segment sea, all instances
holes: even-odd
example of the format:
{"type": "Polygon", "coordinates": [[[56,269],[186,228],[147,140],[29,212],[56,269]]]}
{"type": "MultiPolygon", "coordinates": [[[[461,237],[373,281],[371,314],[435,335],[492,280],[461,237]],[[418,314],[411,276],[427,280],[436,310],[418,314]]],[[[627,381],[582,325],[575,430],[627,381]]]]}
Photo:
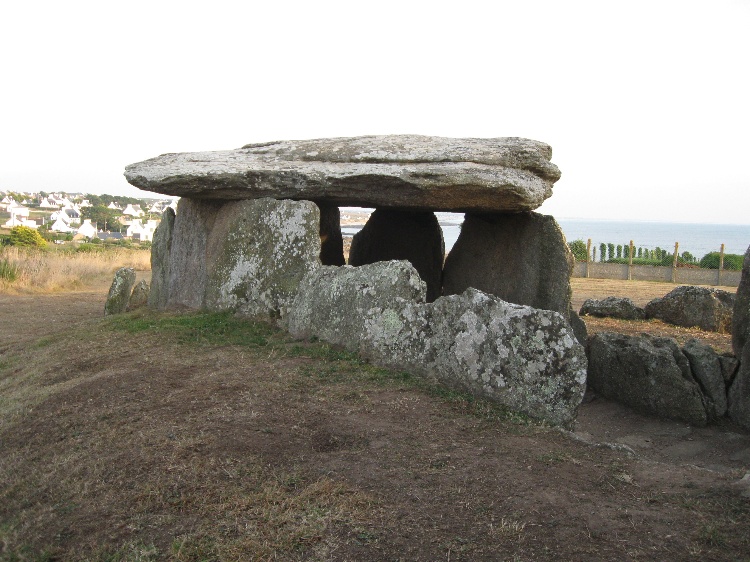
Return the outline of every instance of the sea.
{"type": "MultiPolygon", "coordinates": [[[[723,243],[725,254],[744,254],[750,245],[750,224],[714,224],[638,221],[623,221],[568,218],[556,218],[568,242],[579,239],[585,242],[591,239],[593,248],[597,248],[597,255],[601,243],[627,246],[632,239],[635,247],[654,249],[658,247],[672,253],[675,247],[675,243],[679,243],[679,253],[689,252],[698,259],[711,252],[719,252],[723,243]]],[[[446,252],[454,245],[460,233],[460,226],[463,220],[463,213],[438,212],[436,215],[442,228],[445,242],[446,252]]],[[[352,235],[360,230],[362,226],[344,226],[341,231],[345,235],[352,235]]]]}

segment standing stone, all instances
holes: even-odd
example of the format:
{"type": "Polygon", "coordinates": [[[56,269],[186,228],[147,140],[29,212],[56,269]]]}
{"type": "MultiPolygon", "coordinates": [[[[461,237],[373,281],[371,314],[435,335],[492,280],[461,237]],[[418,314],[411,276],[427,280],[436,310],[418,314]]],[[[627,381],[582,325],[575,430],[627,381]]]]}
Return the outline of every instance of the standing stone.
{"type": "Polygon", "coordinates": [[[167,308],[182,308],[199,309],[203,307],[206,288],[206,246],[209,233],[217,216],[226,202],[211,200],[197,200],[182,198],[179,202],[173,230],[171,250],[169,260],[169,281],[167,295],[167,308]]]}
{"type": "Polygon", "coordinates": [[[730,419],[746,429],[750,430],[750,345],[746,343],[743,349],[743,353],[740,357],[740,362],[739,369],[729,390],[728,403],[729,401],[728,411],[730,419]]]}
{"type": "Polygon", "coordinates": [[[688,360],[673,340],[644,335],[639,337],[613,333],[602,332],[593,335],[589,340],[589,358],[588,383],[593,390],[605,397],[622,403],[638,411],[701,426],[706,426],[707,416],[700,388],[692,377],[688,360]]]}
{"type": "Polygon", "coordinates": [[[402,309],[407,302],[425,302],[425,284],[411,265],[406,261],[389,261],[354,267],[322,267],[308,273],[303,280],[288,318],[287,329],[294,337],[303,338],[316,337],[333,344],[340,345],[353,352],[359,351],[366,317],[371,311],[376,310],[384,314],[388,311],[402,309]]]}
{"type": "Polygon", "coordinates": [[[136,275],[134,268],[123,267],[117,270],[110,288],[104,309],[105,316],[113,314],[117,314],[125,312],[131,292],[135,283],[136,275]]]}
{"type": "Polygon", "coordinates": [[[132,311],[147,306],[150,291],[148,283],[144,280],[142,280],[136,284],[130,296],[126,309],[128,311],[132,311]]]}
{"type": "Polygon", "coordinates": [[[727,411],[727,391],[719,355],[709,346],[696,339],[691,339],[683,346],[682,351],[689,361],[692,374],[700,385],[706,398],[706,407],[709,417],[715,420],[725,415],[727,411]]]}
{"type": "Polygon", "coordinates": [[[443,295],[459,294],[471,287],[497,296],[509,302],[557,312],[568,318],[571,298],[570,278],[573,266],[573,257],[567,245],[563,234],[553,217],[534,213],[478,215],[467,214],[458,239],[446,260],[443,275],[443,295]]]}
{"type": "Polygon", "coordinates": [[[741,279],[738,287],[733,311],[732,332],[732,342],[734,354],[738,359],[742,355],[743,350],[750,340],[750,246],[745,254],[743,264],[741,279]]]}
{"type": "Polygon", "coordinates": [[[154,232],[151,250],[151,282],[148,303],[149,308],[160,310],[166,308],[169,297],[170,257],[175,219],[175,213],[171,207],[167,207],[162,216],[161,221],[154,232]]]}
{"type": "Polygon", "coordinates": [[[341,266],[346,264],[343,249],[343,240],[340,223],[340,211],[337,206],[325,203],[316,203],[320,211],[320,239],[321,247],[320,260],[323,266],[341,266]]]}
{"type": "Polygon", "coordinates": [[[305,274],[320,266],[319,208],[310,201],[273,200],[263,199],[227,202],[215,217],[206,242],[205,258],[206,266],[205,307],[209,310],[233,310],[243,315],[276,319],[285,317],[305,274]]]}
{"type": "Polygon", "coordinates": [[[692,286],[679,286],[663,297],[652,300],[645,307],[646,318],[656,318],[671,324],[687,327],[698,327],[706,331],[727,332],[731,330],[732,312],[736,296],[726,291],[711,288],[692,286]]]}
{"type": "Polygon", "coordinates": [[[365,226],[353,238],[349,256],[349,265],[356,266],[391,260],[407,260],[412,264],[427,285],[427,301],[431,302],[441,295],[441,281],[444,256],[444,242],[441,228],[433,212],[420,212],[386,209],[378,209],[373,212],[365,226]]]}

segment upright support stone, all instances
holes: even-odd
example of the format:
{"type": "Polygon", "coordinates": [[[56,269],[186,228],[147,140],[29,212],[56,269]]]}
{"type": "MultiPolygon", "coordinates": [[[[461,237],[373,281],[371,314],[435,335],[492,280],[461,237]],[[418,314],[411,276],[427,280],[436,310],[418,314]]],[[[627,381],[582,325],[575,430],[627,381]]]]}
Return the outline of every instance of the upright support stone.
{"type": "Polygon", "coordinates": [[[323,202],[315,202],[320,211],[320,239],[321,245],[320,260],[323,266],[342,266],[346,263],[343,250],[343,240],[340,223],[340,213],[339,208],[335,205],[323,202]]]}
{"type": "Polygon", "coordinates": [[[358,266],[382,261],[397,260],[407,260],[413,265],[427,286],[427,301],[432,302],[441,295],[441,280],[444,255],[444,243],[441,229],[434,213],[428,212],[385,209],[377,209],[360,232],[353,237],[349,258],[349,265],[358,266]]]}
{"type": "Polygon", "coordinates": [[[734,305],[732,327],[732,343],[735,356],[740,362],[739,369],[729,390],[729,416],[732,420],[745,428],[750,430],[750,246],[745,254],[741,278],[734,305]]]}
{"type": "Polygon", "coordinates": [[[170,257],[175,219],[175,211],[169,206],[162,215],[161,221],[154,233],[152,242],[151,255],[151,272],[152,270],[150,289],[148,300],[148,308],[163,309],[167,306],[169,295],[170,257]]]}
{"type": "Polygon", "coordinates": [[[219,212],[225,202],[213,200],[202,200],[183,198],[179,202],[173,230],[172,243],[169,260],[169,281],[167,301],[167,308],[187,308],[198,309],[202,307],[206,285],[206,246],[208,235],[219,212]]]}
{"type": "Polygon", "coordinates": [[[470,287],[495,295],[509,302],[559,312],[569,319],[571,298],[570,277],[573,266],[573,257],[566,243],[563,233],[553,217],[531,212],[527,213],[474,215],[467,213],[458,240],[446,259],[443,275],[443,295],[460,294],[470,287]]]}

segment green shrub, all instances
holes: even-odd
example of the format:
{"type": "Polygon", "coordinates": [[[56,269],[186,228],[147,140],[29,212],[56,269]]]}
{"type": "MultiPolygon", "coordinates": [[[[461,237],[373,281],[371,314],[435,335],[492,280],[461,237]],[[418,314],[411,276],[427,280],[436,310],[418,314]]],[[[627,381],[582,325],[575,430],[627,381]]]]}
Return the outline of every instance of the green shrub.
{"type": "Polygon", "coordinates": [[[608,243],[607,248],[608,246],[608,256],[609,260],[611,260],[615,258],[615,245],[612,243],[608,243]]]}
{"type": "Polygon", "coordinates": [[[576,261],[587,261],[587,246],[584,241],[579,239],[568,243],[569,248],[573,254],[576,261]]]}
{"type": "Polygon", "coordinates": [[[43,237],[33,228],[22,226],[16,226],[11,229],[10,234],[10,244],[16,246],[42,248],[46,248],[47,244],[43,237]]]}
{"type": "Polygon", "coordinates": [[[601,243],[600,246],[600,261],[602,262],[606,261],[606,252],[607,246],[605,243],[601,243]]]}
{"type": "MultiPolygon", "coordinates": [[[[744,256],[736,254],[724,254],[724,261],[723,266],[725,270],[741,270],[743,262],[744,256]]],[[[718,269],[720,262],[720,252],[712,252],[703,256],[700,261],[699,264],[701,268],[712,269],[718,269]]]]}
{"type": "Polygon", "coordinates": [[[19,267],[15,264],[11,262],[6,258],[0,260],[0,279],[11,282],[17,280],[19,273],[19,267]]]}

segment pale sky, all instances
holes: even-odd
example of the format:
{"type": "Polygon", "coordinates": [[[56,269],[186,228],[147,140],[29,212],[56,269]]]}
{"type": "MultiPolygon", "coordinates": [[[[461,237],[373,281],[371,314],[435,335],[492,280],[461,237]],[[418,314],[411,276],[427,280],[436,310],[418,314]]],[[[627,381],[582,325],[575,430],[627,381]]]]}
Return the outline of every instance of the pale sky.
{"type": "Polygon", "coordinates": [[[132,1],[115,3],[71,1],[5,2],[0,9],[0,73],[0,189],[86,192],[139,195],[122,177],[125,165],[169,152],[232,149],[251,142],[374,134],[420,134],[453,137],[526,137],[549,143],[563,176],[540,211],[560,217],[750,224],[750,0],[676,1],[435,1],[321,2],[132,1]]]}

